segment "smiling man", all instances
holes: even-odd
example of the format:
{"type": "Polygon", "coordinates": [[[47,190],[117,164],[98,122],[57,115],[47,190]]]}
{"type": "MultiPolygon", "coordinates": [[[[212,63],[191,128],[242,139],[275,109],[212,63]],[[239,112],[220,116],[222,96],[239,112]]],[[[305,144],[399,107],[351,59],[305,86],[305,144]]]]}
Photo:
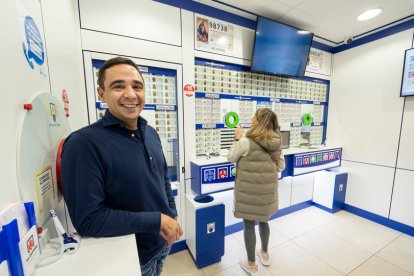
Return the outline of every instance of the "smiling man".
{"type": "Polygon", "coordinates": [[[98,91],[100,99],[108,105],[108,109],[102,119],[71,134],[65,141],[62,153],[62,180],[64,196],[73,225],[82,236],[105,237],[135,234],[137,243],[142,275],[160,275],[163,266],[172,244],[180,238],[182,230],[176,219],[177,215],[176,208],[167,173],[167,167],[158,134],[140,115],[145,103],[145,86],[142,76],[134,62],[126,58],[118,57],[106,61],[99,71],[98,80],[98,91]]]}

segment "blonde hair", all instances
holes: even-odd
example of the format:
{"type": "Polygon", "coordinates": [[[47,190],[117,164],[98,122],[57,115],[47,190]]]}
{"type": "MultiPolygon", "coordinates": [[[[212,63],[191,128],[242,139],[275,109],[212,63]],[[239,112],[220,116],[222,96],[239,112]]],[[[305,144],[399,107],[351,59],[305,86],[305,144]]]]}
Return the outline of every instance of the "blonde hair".
{"type": "Polygon", "coordinates": [[[249,130],[246,135],[249,138],[256,142],[259,142],[264,140],[271,144],[272,134],[279,131],[279,126],[277,117],[274,112],[267,108],[259,108],[255,113],[254,117],[255,117],[256,122],[249,130]]]}

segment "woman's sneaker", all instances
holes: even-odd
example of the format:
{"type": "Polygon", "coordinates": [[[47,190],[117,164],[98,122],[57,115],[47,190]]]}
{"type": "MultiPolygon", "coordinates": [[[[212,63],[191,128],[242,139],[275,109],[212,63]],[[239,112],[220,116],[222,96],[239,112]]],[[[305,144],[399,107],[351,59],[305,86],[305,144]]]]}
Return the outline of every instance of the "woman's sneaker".
{"type": "Polygon", "coordinates": [[[244,261],[240,261],[240,265],[242,269],[246,271],[250,276],[259,276],[259,272],[257,264],[252,265],[254,266],[249,265],[248,261],[246,260],[244,261]]]}
{"type": "Polygon", "coordinates": [[[256,253],[259,258],[261,262],[264,266],[269,266],[270,264],[269,258],[269,254],[267,252],[263,252],[261,249],[257,249],[256,252],[256,253]]]}

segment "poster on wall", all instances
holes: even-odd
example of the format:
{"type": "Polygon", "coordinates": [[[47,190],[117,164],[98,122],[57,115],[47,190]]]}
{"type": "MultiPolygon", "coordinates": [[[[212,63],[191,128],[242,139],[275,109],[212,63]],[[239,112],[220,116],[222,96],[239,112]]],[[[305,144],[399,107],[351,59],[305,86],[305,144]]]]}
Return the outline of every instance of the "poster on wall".
{"type": "Polygon", "coordinates": [[[40,7],[36,1],[22,0],[17,0],[16,3],[17,8],[20,33],[20,37],[22,54],[26,60],[27,64],[32,70],[37,71],[45,78],[47,75],[47,69],[44,68],[45,56],[45,42],[42,32],[42,22],[38,15],[38,11],[40,11],[40,7]]]}
{"type": "Polygon", "coordinates": [[[195,20],[195,42],[196,50],[201,50],[229,55],[233,54],[234,48],[234,25],[226,22],[208,17],[196,15],[195,20]]]}
{"type": "Polygon", "coordinates": [[[49,166],[37,172],[36,172],[35,176],[36,188],[37,200],[39,213],[42,214],[44,207],[47,211],[53,209],[53,207],[50,201],[55,198],[55,191],[53,181],[52,168],[49,166]]]}
{"type": "Polygon", "coordinates": [[[331,54],[321,50],[315,48],[311,48],[309,54],[307,62],[306,71],[318,74],[326,75],[330,75],[331,58],[331,54]]]}

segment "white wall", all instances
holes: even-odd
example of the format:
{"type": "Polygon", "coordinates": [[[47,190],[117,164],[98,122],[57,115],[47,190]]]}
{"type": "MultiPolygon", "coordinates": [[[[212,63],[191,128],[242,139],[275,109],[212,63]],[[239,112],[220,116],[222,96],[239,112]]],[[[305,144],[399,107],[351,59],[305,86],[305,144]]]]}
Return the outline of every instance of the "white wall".
{"type": "Polygon", "coordinates": [[[84,0],[79,1],[80,5],[81,27],[85,29],[112,34],[122,35],[123,36],[162,43],[178,46],[181,46],[181,41],[180,10],[174,7],[148,0],[123,0],[120,2],[109,0],[102,0],[98,1],[92,0],[84,0]]]}
{"type": "Polygon", "coordinates": [[[403,118],[402,117],[403,123],[401,133],[401,137],[398,154],[398,160],[397,167],[403,169],[414,170],[414,158],[413,160],[414,152],[413,142],[414,140],[414,133],[413,129],[414,123],[414,97],[407,97],[405,102],[403,118]]]}
{"type": "Polygon", "coordinates": [[[82,59],[81,45],[77,1],[64,0],[66,1],[42,0],[42,4],[44,27],[48,52],[48,58],[50,77],[51,91],[54,96],[61,100],[62,94],[62,90],[65,89],[69,98],[69,106],[70,112],[69,121],[72,131],[76,130],[88,124],[87,115],[87,106],[86,102],[84,73],[82,59]]]}
{"type": "Polygon", "coordinates": [[[23,103],[30,103],[32,98],[38,93],[49,91],[49,86],[47,60],[39,67],[36,63],[33,70],[30,68],[23,51],[22,43],[26,43],[23,24],[25,16],[31,16],[35,21],[40,33],[44,38],[40,4],[36,1],[29,0],[23,1],[6,0],[8,1],[2,1],[2,7],[0,11],[0,33],[3,38],[1,43],[2,55],[0,55],[0,74],[2,77],[2,106],[1,110],[2,124],[2,135],[0,135],[1,154],[0,159],[2,180],[0,182],[0,209],[12,201],[20,200],[20,196],[17,181],[16,163],[17,143],[17,139],[24,116],[26,112],[23,108],[23,103]]]}
{"type": "Polygon", "coordinates": [[[414,206],[413,202],[414,194],[413,182],[414,176],[414,171],[405,170],[397,169],[395,179],[395,184],[393,193],[391,210],[390,217],[392,219],[403,223],[414,227],[414,206]]]}
{"type": "Polygon", "coordinates": [[[413,101],[408,99],[403,114],[404,98],[399,98],[401,81],[404,50],[411,47],[413,30],[407,30],[358,47],[335,54],[331,87],[328,122],[329,124],[327,136],[329,143],[343,145],[343,166],[349,173],[346,203],[362,209],[389,218],[390,206],[396,206],[390,209],[396,220],[414,226],[412,220],[401,214],[414,209],[414,204],[405,199],[406,194],[414,195],[414,186],[407,185],[407,173],[398,170],[394,181],[398,153],[398,165],[408,169],[414,169],[414,151],[411,145],[413,135],[412,124],[414,120],[413,101]],[[404,115],[404,122],[401,130],[401,120],[404,115]],[[399,144],[401,132],[401,143],[399,144]]]}
{"type": "MultiPolygon", "coordinates": [[[[3,178],[0,184],[0,209],[11,202],[19,200],[30,200],[36,202],[37,198],[23,198],[19,190],[17,170],[17,158],[16,154],[19,147],[18,138],[24,117],[28,112],[23,109],[23,103],[29,103],[39,93],[51,93],[61,101],[62,89],[66,90],[68,94],[70,103],[70,115],[69,119],[72,129],[77,129],[87,124],[86,105],[80,42],[77,2],[70,0],[57,1],[47,0],[20,0],[15,1],[9,0],[2,2],[2,8],[0,12],[0,32],[2,36],[7,38],[2,41],[2,52],[0,66],[0,73],[2,77],[4,100],[0,114],[4,118],[2,126],[5,134],[1,136],[0,141],[2,154],[0,161],[3,178]],[[43,65],[34,64],[34,69],[29,68],[21,44],[26,42],[23,25],[25,15],[33,17],[41,34],[46,54],[43,65]]],[[[58,215],[63,216],[63,201],[56,207],[58,215]]],[[[33,186],[35,184],[33,175],[33,186]]]]}
{"type": "Polygon", "coordinates": [[[344,146],[343,157],[347,160],[386,166],[395,166],[400,128],[403,103],[403,99],[399,97],[399,93],[402,71],[403,51],[411,46],[412,31],[405,31],[334,55],[334,64],[329,105],[328,130],[328,143],[337,143],[344,146]]]}
{"type": "Polygon", "coordinates": [[[384,217],[388,217],[391,199],[392,188],[394,173],[394,168],[380,166],[349,161],[343,161],[341,171],[349,172],[346,195],[346,203],[364,210],[380,215],[384,217]]]}

